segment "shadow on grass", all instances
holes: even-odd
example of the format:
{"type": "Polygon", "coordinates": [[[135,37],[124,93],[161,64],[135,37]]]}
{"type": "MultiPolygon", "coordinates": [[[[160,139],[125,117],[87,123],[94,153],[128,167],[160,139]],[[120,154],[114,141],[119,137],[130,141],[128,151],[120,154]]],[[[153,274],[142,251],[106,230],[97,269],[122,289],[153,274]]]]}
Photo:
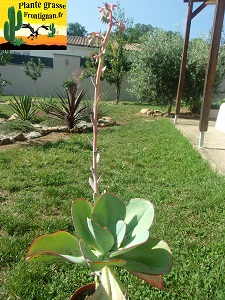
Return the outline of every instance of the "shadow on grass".
{"type": "Polygon", "coordinates": [[[0,112],[0,118],[8,119],[8,115],[4,114],[5,113],[0,112]]]}
{"type": "MultiPolygon", "coordinates": [[[[29,146],[37,147],[36,146],[41,150],[45,150],[47,151],[49,150],[58,148],[61,149],[73,150],[78,148],[84,150],[92,150],[91,144],[87,142],[85,143],[73,140],[65,140],[61,139],[57,141],[42,141],[38,139],[30,141],[29,146]]],[[[26,145],[24,144],[23,146],[28,146],[26,145]]]]}

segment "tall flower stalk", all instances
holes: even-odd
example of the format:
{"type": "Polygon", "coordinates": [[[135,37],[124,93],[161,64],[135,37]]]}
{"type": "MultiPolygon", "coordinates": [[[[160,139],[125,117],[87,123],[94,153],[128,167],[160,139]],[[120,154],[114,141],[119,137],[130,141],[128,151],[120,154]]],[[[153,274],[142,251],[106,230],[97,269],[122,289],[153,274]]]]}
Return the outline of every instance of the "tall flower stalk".
{"type": "Polygon", "coordinates": [[[90,44],[93,39],[97,39],[101,42],[101,46],[99,54],[95,56],[96,62],[98,62],[98,66],[96,76],[93,81],[94,85],[94,93],[93,116],[92,120],[93,126],[93,163],[92,167],[93,179],[89,179],[89,182],[94,192],[94,195],[99,195],[99,189],[98,184],[99,180],[97,167],[99,159],[98,146],[97,148],[98,140],[98,104],[102,96],[99,92],[100,84],[100,78],[102,73],[106,67],[103,67],[103,61],[108,39],[113,26],[120,26],[122,31],[124,28],[124,24],[120,21],[116,20],[113,15],[113,11],[116,6],[112,4],[110,5],[104,2],[104,7],[99,7],[100,17],[102,22],[108,24],[108,28],[106,34],[104,35],[100,32],[93,32],[89,34],[90,44]]]}

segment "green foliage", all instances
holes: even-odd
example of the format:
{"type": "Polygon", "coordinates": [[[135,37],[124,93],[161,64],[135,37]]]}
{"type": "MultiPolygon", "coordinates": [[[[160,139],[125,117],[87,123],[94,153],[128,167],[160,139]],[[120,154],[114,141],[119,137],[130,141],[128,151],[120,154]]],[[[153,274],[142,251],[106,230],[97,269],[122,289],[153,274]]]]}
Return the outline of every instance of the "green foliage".
{"type": "Polygon", "coordinates": [[[149,24],[144,24],[136,23],[134,27],[130,27],[126,28],[125,32],[124,33],[124,37],[127,43],[140,43],[143,36],[147,34],[148,33],[153,33],[156,28],[149,24]]]}
{"type": "Polygon", "coordinates": [[[1,125],[1,131],[7,134],[14,132],[23,133],[27,133],[33,131],[34,129],[33,125],[27,120],[10,120],[1,125]]]}
{"type": "MultiPolygon", "coordinates": [[[[101,98],[101,99],[98,106],[98,119],[102,118],[103,116],[107,116],[110,111],[110,107],[108,103],[101,98]]],[[[93,108],[93,97],[92,100],[84,100],[83,103],[86,108],[86,115],[87,115],[85,119],[86,121],[90,121],[90,117],[92,116],[93,108]]]]}
{"type": "Polygon", "coordinates": [[[18,96],[18,98],[17,99],[14,95],[14,100],[11,100],[10,102],[10,106],[12,109],[18,116],[21,120],[31,120],[34,118],[36,109],[35,109],[33,104],[32,101],[32,97],[27,95],[22,95],[24,96],[18,96]]]}
{"type": "Polygon", "coordinates": [[[12,55],[11,51],[7,50],[0,50],[0,64],[1,66],[5,66],[7,62],[11,60],[12,59],[12,55]]]}
{"type": "MultiPolygon", "coordinates": [[[[125,48],[125,42],[122,37],[119,33],[115,33],[107,45],[106,52],[104,57],[104,61],[103,63],[106,67],[101,75],[101,80],[104,80],[110,84],[114,84],[116,87],[116,103],[118,104],[120,96],[121,85],[124,79],[124,75],[127,74],[130,69],[130,61],[128,58],[128,54],[125,48]]],[[[91,52],[87,58],[86,63],[86,68],[82,76],[82,79],[91,77],[94,78],[97,70],[96,54],[97,56],[99,51],[95,50],[91,52]]]]}
{"type": "Polygon", "coordinates": [[[53,23],[49,25],[49,28],[51,31],[52,32],[48,33],[48,37],[54,37],[55,35],[56,30],[54,26],[54,23],[53,23]]]}
{"type": "Polygon", "coordinates": [[[116,87],[116,103],[118,104],[120,96],[120,92],[122,83],[124,79],[124,75],[127,74],[130,69],[130,62],[128,58],[128,54],[126,50],[125,49],[125,41],[121,32],[117,31],[119,32],[115,33],[108,43],[107,45],[106,52],[104,57],[106,65],[107,66],[103,73],[103,79],[110,84],[114,84],[116,87]]]}
{"type": "Polygon", "coordinates": [[[10,84],[11,86],[12,83],[8,81],[1,78],[1,73],[0,75],[0,96],[4,94],[3,93],[6,88],[6,84],[10,84]]]}
{"type": "Polygon", "coordinates": [[[14,42],[12,44],[15,46],[22,46],[20,45],[25,44],[24,40],[21,38],[15,38],[14,42]]]}
{"type": "MultiPolygon", "coordinates": [[[[183,98],[186,106],[190,108],[194,112],[199,113],[201,108],[201,101],[203,94],[205,78],[206,70],[208,61],[209,45],[209,41],[205,38],[197,38],[190,41],[189,45],[187,62],[185,80],[183,98]]],[[[221,47],[218,57],[216,76],[215,80],[214,89],[214,95],[219,93],[219,86],[224,78],[225,70],[225,51],[224,47],[221,47]]]]}
{"type": "Polygon", "coordinates": [[[40,58],[39,57],[37,63],[34,62],[32,58],[25,64],[24,62],[22,68],[26,75],[31,78],[34,82],[34,93],[36,98],[36,82],[39,77],[41,77],[41,74],[45,65],[42,63],[40,58]]]}
{"type": "Polygon", "coordinates": [[[132,199],[127,206],[123,201],[113,194],[105,193],[98,198],[94,206],[93,206],[84,199],[78,199],[72,202],[72,215],[74,226],[79,237],[80,241],[70,234],[62,231],[49,235],[45,235],[40,237],[34,241],[27,254],[27,261],[61,262],[66,261],[82,265],[86,263],[91,267],[92,271],[102,271],[101,283],[95,293],[96,295],[101,292],[110,290],[105,299],[125,299],[120,297],[126,292],[122,284],[113,271],[111,266],[120,266],[138,277],[145,280],[151,284],[154,280],[154,285],[160,288],[163,286],[162,280],[160,275],[168,273],[172,265],[172,257],[171,252],[168,246],[165,242],[149,237],[149,230],[153,221],[154,211],[152,204],[148,201],[143,199],[132,199]],[[111,276],[110,285],[107,281],[108,276],[111,276]]]}
{"type": "MultiPolygon", "coordinates": [[[[5,50],[1,50],[0,53],[0,64],[1,66],[5,66],[7,62],[11,60],[12,59],[12,55],[11,51],[5,50]]],[[[1,78],[1,73],[0,75],[0,96],[4,94],[3,93],[6,88],[6,84],[11,84],[10,82],[1,78]]]]}
{"type": "Polygon", "coordinates": [[[13,44],[15,41],[15,31],[18,31],[22,26],[22,14],[21,10],[18,10],[17,15],[17,25],[15,25],[15,8],[12,6],[8,8],[8,17],[9,21],[5,21],[4,26],[4,36],[6,40],[13,44]]]}
{"type": "Polygon", "coordinates": [[[76,93],[77,89],[77,85],[75,81],[76,80],[74,80],[70,78],[69,78],[63,82],[63,85],[62,85],[65,90],[69,90],[70,93],[76,93]]]}
{"type": "Polygon", "coordinates": [[[174,101],[176,97],[178,83],[180,70],[180,66],[182,51],[183,40],[180,33],[167,32],[157,28],[157,29],[143,37],[140,53],[133,53],[132,60],[132,66],[128,82],[131,84],[130,92],[140,101],[146,101],[160,105],[168,106],[168,112],[170,112],[174,101]]]}
{"type": "Polygon", "coordinates": [[[50,114],[62,120],[68,125],[69,129],[73,129],[79,121],[85,118],[86,114],[86,108],[84,105],[80,106],[81,101],[83,98],[85,93],[84,90],[80,90],[82,91],[77,95],[77,91],[73,89],[72,93],[69,89],[66,89],[67,96],[66,100],[62,95],[58,94],[58,95],[60,99],[61,107],[59,107],[55,105],[50,106],[49,109],[49,114],[50,114]]]}
{"type": "MultiPolygon", "coordinates": [[[[173,102],[176,98],[180,68],[181,57],[182,53],[183,41],[181,34],[172,32],[166,32],[157,28],[144,37],[142,41],[140,53],[137,56],[135,52],[132,61],[132,67],[129,79],[131,86],[129,90],[139,101],[148,101],[160,105],[168,105],[168,112],[170,112],[173,102]]],[[[201,101],[203,94],[205,76],[209,50],[209,41],[204,37],[194,39],[189,42],[188,55],[183,96],[182,99],[187,107],[188,107],[194,112],[199,112],[201,105],[201,101]]],[[[219,93],[219,87],[224,77],[225,71],[225,49],[221,46],[218,58],[217,69],[215,84],[214,94],[219,93]]]]}
{"type": "Polygon", "coordinates": [[[50,111],[53,106],[57,105],[56,102],[56,98],[55,100],[51,94],[50,98],[46,99],[45,97],[41,97],[41,99],[38,99],[35,104],[36,104],[37,109],[47,114],[49,114],[50,111]]]}
{"type": "Polygon", "coordinates": [[[76,22],[74,23],[68,23],[67,26],[67,35],[70,36],[78,36],[83,37],[87,35],[87,32],[84,26],[83,27],[80,23],[76,22]]]}

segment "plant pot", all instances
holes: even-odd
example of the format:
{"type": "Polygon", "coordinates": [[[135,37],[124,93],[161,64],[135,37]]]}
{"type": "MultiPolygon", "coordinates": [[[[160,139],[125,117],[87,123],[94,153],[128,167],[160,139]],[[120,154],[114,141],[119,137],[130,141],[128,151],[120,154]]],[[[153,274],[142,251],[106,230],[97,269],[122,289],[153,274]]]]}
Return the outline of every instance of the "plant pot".
{"type": "Polygon", "coordinates": [[[71,297],[70,300],[85,300],[86,298],[86,296],[91,296],[95,291],[95,283],[90,283],[88,284],[87,284],[83,286],[77,290],[76,291],[71,297]]]}

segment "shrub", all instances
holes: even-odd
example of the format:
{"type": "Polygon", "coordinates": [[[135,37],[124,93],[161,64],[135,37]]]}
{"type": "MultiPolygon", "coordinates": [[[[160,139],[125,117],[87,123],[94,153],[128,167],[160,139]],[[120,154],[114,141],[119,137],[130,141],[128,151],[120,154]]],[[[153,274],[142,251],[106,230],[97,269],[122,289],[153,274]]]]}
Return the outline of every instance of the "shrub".
{"type": "Polygon", "coordinates": [[[32,103],[32,99],[31,96],[25,95],[21,96],[20,95],[17,99],[14,95],[14,101],[11,100],[10,102],[10,106],[12,109],[18,116],[21,120],[32,120],[35,116],[35,109],[32,103]]]}
{"type": "Polygon", "coordinates": [[[49,113],[50,114],[62,120],[66,123],[68,124],[69,129],[73,129],[79,121],[84,119],[86,116],[86,109],[85,105],[81,106],[80,107],[80,103],[83,98],[85,93],[83,89],[77,96],[76,90],[75,89],[72,93],[69,89],[66,89],[67,97],[67,99],[64,99],[63,96],[58,93],[59,99],[60,97],[61,107],[51,105],[49,113]]]}

